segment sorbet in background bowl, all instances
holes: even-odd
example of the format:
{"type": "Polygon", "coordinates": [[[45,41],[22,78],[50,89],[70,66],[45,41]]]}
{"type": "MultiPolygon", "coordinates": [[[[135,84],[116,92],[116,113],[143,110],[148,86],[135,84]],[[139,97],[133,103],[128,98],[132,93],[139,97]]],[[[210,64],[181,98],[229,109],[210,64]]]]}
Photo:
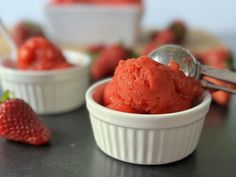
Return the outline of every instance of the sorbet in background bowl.
{"type": "Polygon", "coordinates": [[[93,131],[96,143],[101,150],[112,157],[126,162],[149,165],[158,164],[164,164],[177,161],[189,155],[196,149],[206,115],[209,109],[211,98],[210,94],[202,90],[198,82],[179,73],[178,66],[172,63],[170,67],[164,66],[144,57],[135,60],[133,59],[121,62],[117,68],[113,79],[109,79],[98,82],[89,88],[86,94],[87,107],[89,111],[93,131]]]}
{"type": "Polygon", "coordinates": [[[10,90],[14,97],[23,99],[25,101],[30,104],[35,111],[40,114],[53,114],[66,112],[77,108],[84,103],[86,90],[89,84],[89,75],[90,57],[86,54],[70,51],[62,51],[45,39],[39,38],[32,38],[28,41],[19,49],[18,58],[17,60],[2,59],[0,63],[0,68],[1,82],[3,90],[10,90]]]}
{"type": "Polygon", "coordinates": [[[17,61],[16,65],[17,69],[22,70],[44,71],[51,70],[64,69],[69,68],[74,66],[73,64],[69,63],[64,55],[60,49],[47,39],[43,37],[33,37],[28,40],[25,41],[20,47],[18,51],[17,61]]]}

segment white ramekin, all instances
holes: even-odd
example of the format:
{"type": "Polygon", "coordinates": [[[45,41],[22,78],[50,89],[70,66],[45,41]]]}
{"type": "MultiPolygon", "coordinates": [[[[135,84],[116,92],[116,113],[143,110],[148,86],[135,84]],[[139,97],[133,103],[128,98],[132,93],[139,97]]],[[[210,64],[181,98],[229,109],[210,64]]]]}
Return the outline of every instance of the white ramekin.
{"type": "Polygon", "coordinates": [[[90,115],[90,119],[96,143],[101,150],[110,156],[119,160],[136,164],[154,165],[155,164],[164,164],[180,160],[192,153],[195,149],[198,143],[205,117],[209,109],[211,98],[209,92],[204,92],[200,103],[191,109],[179,112],[167,114],[135,114],[116,111],[109,109],[97,103],[96,100],[101,98],[105,84],[110,80],[108,79],[99,82],[91,86],[86,93],[86,103],[90,115]]]}
{"type": "Polygon", "coordinates": [[[89,85],[89,74],[90,58],[88,55],[76,52],[68,51],[64,51],[65,56],[69,62],[75,64],[75,66],[70,68],[60,70],[40,71],[24,71],[15,69],[5,66],[6,60],[1,60],[0,65],[0,72],[2,88],[4,90],[10,90],[13,96],[13,97],[20,98],[24,100],[29,103],[36,112],[40,114],[50,114],[61,113],[69,111],[77,108],[83,104],[85,100],[85,94],[87,89],[89,85]]]}
{"type": "Polygon", "coordinates": [[[47,4],[44,9],[45,19],[46,19],[45,28],[46,32],[51,39],[63,45],[79,45],[84,46],[96,44],[106,44],[117,43],[121,42],[128,46],[132,46],[137,38],[139,33],[140,29],[142,14],[142,7],[138,5],[116,6],[83,4],[65,5],[57,5],[47,4]]]}

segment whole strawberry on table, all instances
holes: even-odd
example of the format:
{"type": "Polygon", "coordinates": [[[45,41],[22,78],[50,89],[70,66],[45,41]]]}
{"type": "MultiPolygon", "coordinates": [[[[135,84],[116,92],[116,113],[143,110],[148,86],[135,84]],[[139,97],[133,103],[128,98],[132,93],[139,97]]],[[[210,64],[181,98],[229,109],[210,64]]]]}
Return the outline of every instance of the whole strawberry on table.
{"type": "Polygon", "coordinates": [[[93,80],[99,80],[106,77],[112,76],[114,72],[116,67],[118,64],[120,60],[125,60],[136,56],[135,52],[129,48],[126,47],[120,44],[115,44],[111,45],[106,45],[108,46],[102,45],[98,45],[90,46],[88,49],[88,51],[94,59],[95,60],[91,68],[91,75],[93,80]]]}
{"type": "MultiPolygon", "coordinates": [[[[196,57],[201,63],[212,66],[212,67],[220,69],[225,69],[234,70],[233,60],[233,56],[229,49],[220,47],[221,48],[212,48],[205,51],[197,54],[196,57]]],[[[212,97],[214,101],[218,104],[223,106],[227,106],[230,101],[231,97],[231,94],[228,93],[223,91],[217,91],[212,93],[212,97]]],[[[226,86],[231,88],[236,89],[236,85],[234,84],[227,83],[223,81],[218,80],[210,77],[205,77],[203,78],[215,84],[222,86],[226,86]]]]}
{"type": "Polygon", "coordinates": [[[37,114],[34,111],[27,103],[20,99],[14,98],[10,98],[9,94],[10,94],[7,90],[3,95],[1,100],[0,101],[0,136],[3,138],[10,140],[29,144],[34,145],[41,145],[47,143],[49,140],[51,135],[50,130],[49,130],[44,122],[38,118],[37,114]]]}

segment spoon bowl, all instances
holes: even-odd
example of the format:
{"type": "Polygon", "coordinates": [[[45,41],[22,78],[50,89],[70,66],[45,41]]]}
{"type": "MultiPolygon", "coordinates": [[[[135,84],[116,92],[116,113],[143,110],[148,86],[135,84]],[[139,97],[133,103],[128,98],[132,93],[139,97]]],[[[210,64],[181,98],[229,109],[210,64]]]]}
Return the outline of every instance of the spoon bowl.
{"type": "Polygon", "coordinates": [[[199,64],[198,63],[192,53],[186,49],[177,45],[165,45],[155,50],[151,53],[149,55],[152,59],[158,62],[166,65],[172,60],[174,60],[178,65],[179,63],[180,70],[181,70],[186,74],[184,75],[189,76],[199,79],[199,74],[198,67],[195,66],[199,64]]]}

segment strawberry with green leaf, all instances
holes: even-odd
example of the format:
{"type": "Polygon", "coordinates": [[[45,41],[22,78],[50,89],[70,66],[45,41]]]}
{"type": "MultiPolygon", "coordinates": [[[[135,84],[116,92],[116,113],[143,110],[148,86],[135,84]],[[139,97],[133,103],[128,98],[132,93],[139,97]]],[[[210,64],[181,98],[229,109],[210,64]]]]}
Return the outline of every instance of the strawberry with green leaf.
{"type": "Polygon", "coordinates": [[[10,98],[10,94],[9,91],[8,91],[3,94],[1,101],[0,99],[0,136],[6,139],[19,142],[35,145],[41,145],[46,143],[49,141],[51,134],[45,123],[41,121],[31,107],[27,103],[20,99],[14,98],[10,98]]]}

